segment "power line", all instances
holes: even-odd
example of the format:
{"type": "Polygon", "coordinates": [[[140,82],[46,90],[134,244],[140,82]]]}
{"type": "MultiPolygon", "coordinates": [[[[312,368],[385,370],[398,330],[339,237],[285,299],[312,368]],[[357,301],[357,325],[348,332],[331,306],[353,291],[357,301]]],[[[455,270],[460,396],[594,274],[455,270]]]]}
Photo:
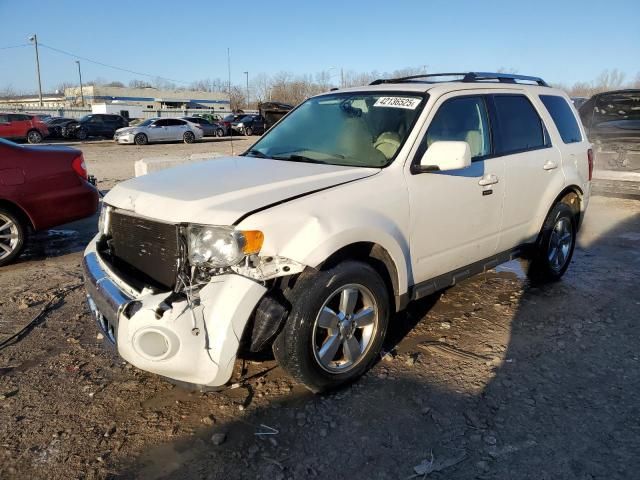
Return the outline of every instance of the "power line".
{"type": "Polygon", "coordinates": [[[10,46],[0,47],[0,50],[12,49],[16,48],[27,47],[31,45],[27,43],[24,44],[14,45],[10,46]]]}
{"type": "Polygon", "coordinates": [[[107,64],[63,50],[44,44],[41,41],[39,44],[40,46],[59,53],[79,59],[95,64],[109,68],[129,73],[136,75],[148,77],[154,79],[160,79],[168,81],[187,85],[189,82],[173,79],[168,78],[156,75],[139,72],[116,66],[107,64]]]}

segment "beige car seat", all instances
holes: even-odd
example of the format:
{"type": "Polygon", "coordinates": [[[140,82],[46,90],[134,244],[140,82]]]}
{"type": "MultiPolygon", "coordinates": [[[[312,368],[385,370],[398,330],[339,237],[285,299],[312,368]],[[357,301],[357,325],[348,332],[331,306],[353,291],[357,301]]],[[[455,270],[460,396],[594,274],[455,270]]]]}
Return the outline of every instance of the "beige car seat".
{"type": "Polygon", "coordinates": [[[380,151],[384,155],[387,160],[391,159],[396,153],[399,147],[401,142],[401,138],[399,134],[394,132],[384,132],[378,136],[374,144],[374,148],[380,151]]]}

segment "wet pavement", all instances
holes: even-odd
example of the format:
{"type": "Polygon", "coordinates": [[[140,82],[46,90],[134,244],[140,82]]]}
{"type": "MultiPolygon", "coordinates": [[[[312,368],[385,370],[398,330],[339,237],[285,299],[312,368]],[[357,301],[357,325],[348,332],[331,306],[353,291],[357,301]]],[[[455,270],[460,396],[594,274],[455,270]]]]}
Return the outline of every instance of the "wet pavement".
{"type": "Polygon", "coordinates": [[[640,358],[637,347],[640,336],[640,201],[593,197],[570,269],[561,282],[546,286],[532,286],[525,277],[526,265],[516,260],[414,304],[394,318],[382,358],[361,381],[337,393],[317,397],[289,381],[271,359],[237,361],[236,388],[208,394],[189,392],[129,366],[104,347],[89,316],[80,284],[81,248],[95,231],[95,218],[67,225],[35,238],[21,262],[2,269],[0,279],[0,343],[52,304],[41,321],[19,341],[0,348],[0,478],[108,478],[299,479],[316,478],[579,479],[634,479],[640,466],[640,358]]]}

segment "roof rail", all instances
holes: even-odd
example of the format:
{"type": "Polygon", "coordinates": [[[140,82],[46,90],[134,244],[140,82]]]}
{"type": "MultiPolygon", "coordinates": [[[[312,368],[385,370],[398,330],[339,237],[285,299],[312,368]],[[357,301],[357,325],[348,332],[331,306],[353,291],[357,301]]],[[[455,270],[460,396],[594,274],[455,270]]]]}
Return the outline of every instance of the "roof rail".
{"type": "Polygon", "coordinates": [[[378,79],[370,83],[370,85],[375,85],[393,83],[409,83],[413,81],[421,81],[425,83],[436,83],[446,81],[456,81],[468,83],[479,82],[483,82],[496,80],[501,83],[510,83],[515,84],[519,82],[527,82],[534,83],[540,86],[549,86],[542,78],[516,74],[485,72],[466,72],[464,73],[443,73],[423,74],[390,79],[378,79]],[[438,77],[463,77],[455,80],[430,80],[438,77]]]}

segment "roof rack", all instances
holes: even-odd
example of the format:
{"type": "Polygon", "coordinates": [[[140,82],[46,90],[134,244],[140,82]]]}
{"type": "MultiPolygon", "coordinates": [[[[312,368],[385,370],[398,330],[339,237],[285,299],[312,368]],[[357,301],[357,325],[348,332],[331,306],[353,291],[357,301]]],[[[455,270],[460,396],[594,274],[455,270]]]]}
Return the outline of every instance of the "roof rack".
{"type": "Polygon", "coordinates": [[[370,85],[375,85],[393,83],[409,83],[419,81],[426,83],[436,83],[448,81],[456,81],[468,83],[494,81],[496,80],[501,83],[506,83],[515,84],[521,82],[535,83],[540,86],[549,86],[542,78],[516,74],[485,72],[465,72],[461,73],[443,73],[423,74],[390,79],[378,79],[370,83],[370,85]],[[462,77],[454,80],[434,80],[439,77],[462,77]]]}

